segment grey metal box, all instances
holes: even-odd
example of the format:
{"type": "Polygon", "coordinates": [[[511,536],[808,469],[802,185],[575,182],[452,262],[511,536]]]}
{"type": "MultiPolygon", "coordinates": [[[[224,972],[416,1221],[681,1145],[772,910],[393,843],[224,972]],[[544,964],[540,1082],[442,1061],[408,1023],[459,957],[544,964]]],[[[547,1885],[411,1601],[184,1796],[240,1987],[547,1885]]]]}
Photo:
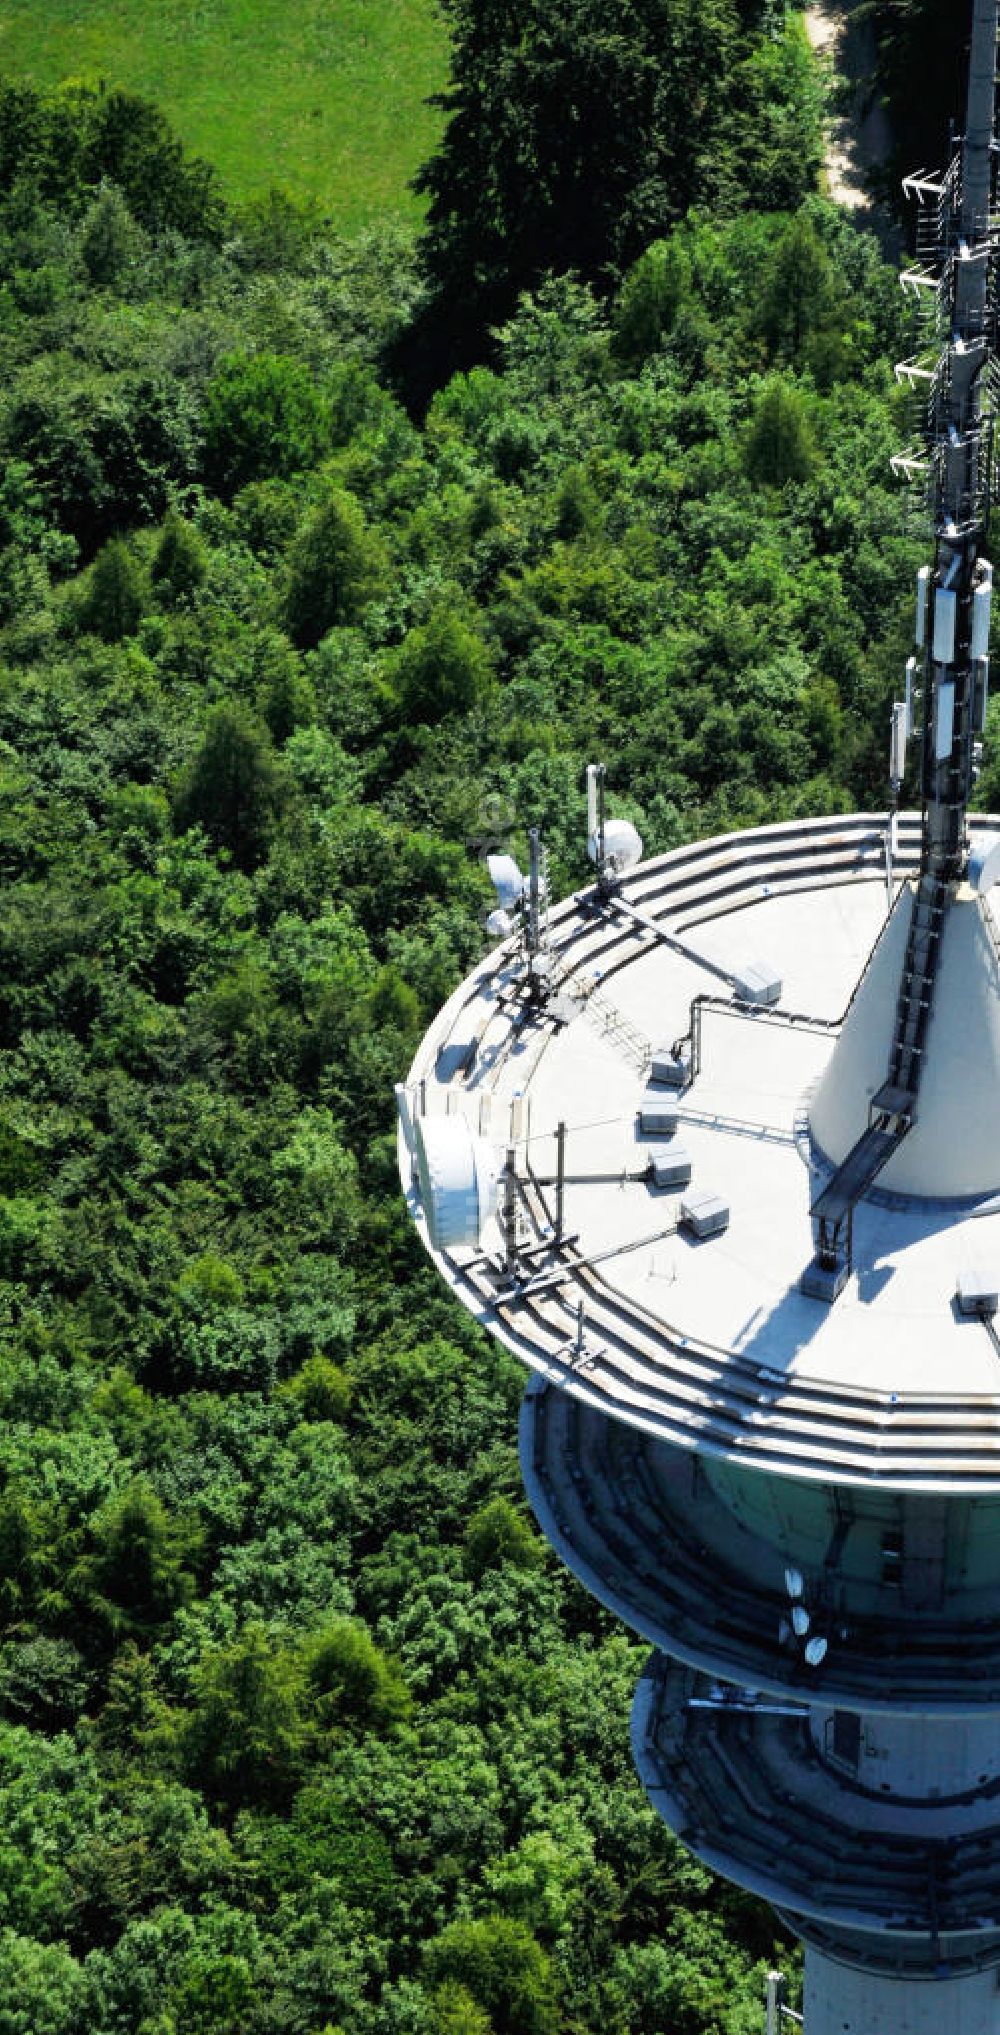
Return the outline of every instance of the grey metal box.
{"type": "Polygon", "coordinates": [[[992,1317],[996,1314],[1000,1303],[1000,1281],[994,1268],[981,1264],[968,1264],[959,1271],[957,1282],[957,1299],[960,1312],[968,1316],[992,1317]]]}
{"type": "Polygon", "coordinates": [[[669,1138],[673,1136],[676,1131],[678,1123],[678,1111],[668,1106],[652,1107],[647,1106],[640,1109],[639,1116],[639,1130],[642,1135],[669,1138]]]}
{"type": "Polygon", "coordinates": [[[810,1261],[800,1279],[800,1291],[806,1296],[832,1305],[846,1286],[850,1273],[846,1260],[837,1262],[832,1265],[824,1264],[817,1255],[810,1261]]]}
{"type": "Polygon", "coordinates": [[[776,1004],[780,999],[782,992],[782,978],[770,964],[760,960],[748,962],[733,973],[735,995],[742,1001],[753,1005],[766,1007],[776,1004]]]}
{"type": "Polygon", "coordinates": [[[680,1223],[700,1238],[707,1238],[724,1232],[728,1227],[730,1216],[730,1206],[718,1195],[708,1190],[700,1190],[688,1196],[682,1201],[680,1211],[680,1223]]]}
{"type": "Polygon", "coordinates": [[[666,1048],[660,1048],[653,1051],[650,1069],[650,1081],[676,1089],[682,1089],[687,1085],[690,1072],[687,1060],[666,1048]]]}
{"type": "Polygon", "coordinates": [[[650,1155],[650,1165],[653,1184],[657,1187],[679,1188],[689,1185],[692,1173],[692,1159],[683,1147],[672,1145],[654,1149],[650,1155]]]}

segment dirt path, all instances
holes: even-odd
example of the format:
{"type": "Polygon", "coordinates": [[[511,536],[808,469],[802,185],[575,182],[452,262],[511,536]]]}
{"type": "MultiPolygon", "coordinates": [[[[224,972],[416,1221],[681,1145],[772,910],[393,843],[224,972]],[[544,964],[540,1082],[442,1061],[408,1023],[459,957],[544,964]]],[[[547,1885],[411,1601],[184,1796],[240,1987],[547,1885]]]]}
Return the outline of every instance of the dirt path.
{"type": "Polygon", "coordinates": [[[830,197],[853,212],[860,223],[872,227],[886,246],[894,239],[889,220],[873,203],[865,184],[865,171],[884,160],[890,149],[890,135],[886,115],[874,92],[874,41],[871,27],[854,21],[858,0],[812,0],[805,12],[805,27],[813,51],[829,64],[834,81],[851,89],[848,111],[834,113],[827,122],[826,180],[830,197]]]}

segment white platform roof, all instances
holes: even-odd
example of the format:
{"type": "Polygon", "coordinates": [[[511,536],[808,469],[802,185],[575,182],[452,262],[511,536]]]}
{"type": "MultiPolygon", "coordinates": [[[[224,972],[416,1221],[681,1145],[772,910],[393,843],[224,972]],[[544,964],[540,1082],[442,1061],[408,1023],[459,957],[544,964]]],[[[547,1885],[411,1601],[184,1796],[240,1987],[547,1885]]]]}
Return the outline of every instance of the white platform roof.
{"type": "MultiPolygon", "coordinates": [[[[586,892],[553,913],[550,935],[556,994],[546,1013],[528,1015],[518,996],[521,963],[511,947],[489,957],[444,1009],[420,1047],[406,1087],[413,1114],[460,1114],[501,1152],[513,1144],[523,1182],[521,1276],[502,1277],[500,1230],[490,1226],[481,1247],[434,1253],[442,1271],[464,1302],[526,1362],[623,1418],[679,1442],[800,1476],[1000,1489],[1000,1345],[989,1322],[962,1316],[955,1301],[960,1271],[1000,1266],[1000,1076],[1000,963],[993,925],[970,892],[956,901],[949,924],[919,1120],[880,1186],[854,1213],[854,1274],[833,1307],[801,1295],[798,1282],[813,1249],[809,1201],[865,1122],[870,1092],[884,1080],[908,905],[902,882],[917,858],[917,822],[903,823],[890,929],[881,822],[862,816],[765,829],[700,844],[644,865],[624,885],[624,896],[689,951],[681,952],[586,892]],[[681,1194],[640,1178],[652,1141],[638,1130],[640,1108],[674,1099],[650,1082],[644,1060],[688,1032],[692,999],[704,994],[701,1072],[676,1102],[696,1188],[717,1192],[731,1209],[727,1232],[700,1244],[675,1228],[681,1194]],[[704,959],[731,968],[764,956],[783,981],[780,1010],[796,1022],[738,1013],[704,959]],[[552,1239],[557,1127],[567,1125],[564,1240],[552,1239]],[[881,941],[841,1039],[836,1028],[877,942],[881,941]]],[[[404,1138],[400,1162],[414,1220],[427,1232],[404,1138]]]]}

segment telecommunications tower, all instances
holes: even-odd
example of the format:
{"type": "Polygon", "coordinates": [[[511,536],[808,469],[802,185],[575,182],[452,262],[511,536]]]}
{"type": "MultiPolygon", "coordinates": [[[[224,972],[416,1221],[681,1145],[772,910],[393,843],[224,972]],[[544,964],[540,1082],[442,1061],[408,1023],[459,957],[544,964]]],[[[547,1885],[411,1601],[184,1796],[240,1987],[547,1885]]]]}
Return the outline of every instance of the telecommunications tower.
{"type": "Polygon", "coordinates": [[[946,173],[908,180],[920,214],[917,263],[903,277],[921,307],[921,347],[899,370],[922,399],[922,443],[899,464],[928,485],[935,551],[918,581],[914,656],[893,719],[891,816],[799,821],[698,843],[644,863],[634,827],[606,813],[603,771],[590,771],[588,829],[595,884],[553,907],[536,839],[529,876],[497,857],[503,940],[438,1014],[399,1093],[401,1170],[413,1218],[453,1292],[530,1370],[521,1419],[521,1460],[530,1502],[553,1545],[586,1586],[654,1647],[632,1713],[635,1762],[653,1805],[701,1860],[774,1904],[806,1946],[805,2035],[1000,2035],[1000,890],[1000,833],[967,812],[986,704],[991,572],[983,553],[992,466],[998,249],[995,200],[997,0],[975,0],[966,127],[946,173]],[[894,811],[912,730],[923,812],[894,811]]]}

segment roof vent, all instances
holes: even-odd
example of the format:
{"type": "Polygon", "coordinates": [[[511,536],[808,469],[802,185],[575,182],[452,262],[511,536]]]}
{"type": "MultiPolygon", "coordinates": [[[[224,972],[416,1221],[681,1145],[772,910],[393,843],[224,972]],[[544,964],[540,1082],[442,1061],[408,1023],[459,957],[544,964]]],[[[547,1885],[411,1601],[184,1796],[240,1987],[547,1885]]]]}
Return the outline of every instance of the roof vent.
{"type": "Polygon", "coordinates": [[[780,1001],[783,986],[781,977],[769,963],[760,959],[754,959],[734,971],[732,979],[735,995],[741,1001],[755,1006],[766,1007],[774,1005],[780,1001]]]}
{"type": "Polygon", "coordinates": [[[685,1188],[690,1182],[692,1174],[692,1161],[688,1152],[681,1146],[673,1143],[653,1150],[650,1156],[650,1172],[653,1184],[656,1188],[685,1188]]]}
{"type": "Polygon", "coordinates": [[[983,1264],[976,1263],[963,1267],[958,1274],[956,1295],[960,1312],[964,1315],[984,1319],[991,1318],[997,1313],[1000,1302],[1000,1283],[995,1272],[983,1264]]]}
{"type": "Polygon", "coordinates": [[[650,1081],[677,1090],[685,1088],[691,1077],[690,1062],[682,1055],[674,1052],[672,1048],[663,1047],[654,1049],[651,1059],[649,1075],[650,1081]]]}
{"type": "Polygon", "coordinates": [[[679,1114],[677,1109],[667,1106],[653,1107],[645,1106],[639,1110],[639,1131],[642,1136],[654,1136],[664,1138],[672,1138],[678,1128],[679,1114]]]}
{"type": "Polygon", "coordinates": [[[700,1190],[685,1197],[681,1204],[680,1213],[681,1226],[690,1230],[697,1239],[703,1240],[722,1233],[728,1228],[730,1217],[730,1206],[718,1195],[710,1191],[700,1190]]]}

